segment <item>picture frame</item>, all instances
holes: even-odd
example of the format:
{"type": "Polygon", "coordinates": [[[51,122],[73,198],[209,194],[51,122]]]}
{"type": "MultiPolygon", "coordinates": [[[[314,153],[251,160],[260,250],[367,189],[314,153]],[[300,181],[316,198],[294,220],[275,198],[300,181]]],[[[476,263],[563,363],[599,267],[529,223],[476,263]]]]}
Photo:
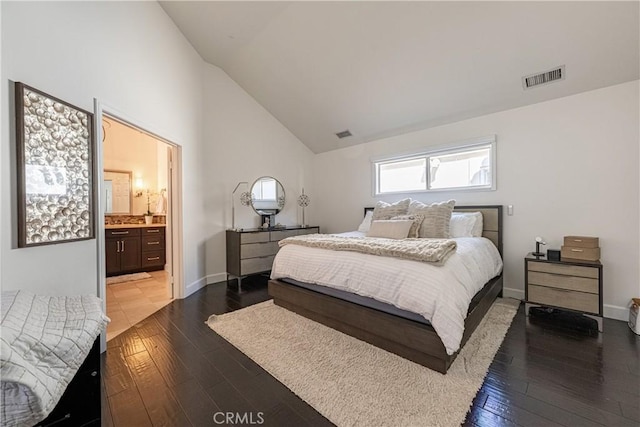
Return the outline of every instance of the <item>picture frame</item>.
{"type": "Polygon", "coordinates": [[[17,239],[19,248],[84,240],[96,238],[94,220],[96,191],[95,182],[95,150],[93,114],[20,82],[15,82],[17,186],[17,239]]]}

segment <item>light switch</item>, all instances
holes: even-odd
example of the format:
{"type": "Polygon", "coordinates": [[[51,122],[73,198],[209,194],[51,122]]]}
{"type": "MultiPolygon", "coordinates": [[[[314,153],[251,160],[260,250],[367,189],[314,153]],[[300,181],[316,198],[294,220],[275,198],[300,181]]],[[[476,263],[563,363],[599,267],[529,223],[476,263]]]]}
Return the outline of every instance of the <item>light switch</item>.
{"type": "Polygon", "coordinates": [[[507,208],[507,214],[510,216],[514,215],[513,214],[513,205],[508,205],[507,208]]]}

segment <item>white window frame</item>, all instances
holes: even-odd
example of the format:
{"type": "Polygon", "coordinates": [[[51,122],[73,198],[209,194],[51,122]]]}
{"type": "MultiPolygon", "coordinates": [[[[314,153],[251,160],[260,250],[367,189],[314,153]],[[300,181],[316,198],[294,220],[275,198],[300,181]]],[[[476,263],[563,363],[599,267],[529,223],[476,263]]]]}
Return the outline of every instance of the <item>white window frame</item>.
{"type": "Polygon", "coordinates": [[[425,150],[387,157],[383,157],[371,159],[372,167],[372,182],[373,196],[382,196],[398,194],[430,193],[435,192],[466,191],[470,192],[485,191],[495,191],[497,180],[497,143],[495,135],[486,136],[435,147],[425,150]],[[473,150],[484,146],[489,146],[491,163],[490,167],[491,173],[491,184],[482,185],[444,188],[429,188],[430,176],[429,157],[460,153],[461,152],[473,150]],[[411,160],[421,158],[426,158],[426,176],[425,189],[416,190],[379,192],[379,169],[382,164],[411,160]]]}

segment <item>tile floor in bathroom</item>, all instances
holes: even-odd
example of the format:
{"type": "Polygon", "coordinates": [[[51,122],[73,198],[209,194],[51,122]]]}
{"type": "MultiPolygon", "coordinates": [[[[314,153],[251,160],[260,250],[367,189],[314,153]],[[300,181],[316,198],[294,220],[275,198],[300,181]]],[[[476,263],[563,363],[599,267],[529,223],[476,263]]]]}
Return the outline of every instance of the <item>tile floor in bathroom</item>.
{"type": "Polygon", "coordinates": [[[168,304],[173,300],[167,290],[168,273],[164,271],[147,272],[153,277],[146,279],[115,284],[107,285],[106,297],[107,315],[111,320],[107,328],[107,341],[113,338],[168,304]]]}

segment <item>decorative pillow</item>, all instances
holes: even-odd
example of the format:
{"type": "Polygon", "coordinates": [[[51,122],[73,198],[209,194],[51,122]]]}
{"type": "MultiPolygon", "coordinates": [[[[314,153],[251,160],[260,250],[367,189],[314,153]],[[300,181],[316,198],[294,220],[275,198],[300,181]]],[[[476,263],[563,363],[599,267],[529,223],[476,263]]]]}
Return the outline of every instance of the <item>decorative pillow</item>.
{"type": "Polygon", "coordinates": [[[420,214],[414,215],[402,215],[396,216],[391,218],[391,220],[410,220],[413,222],[407,237],[412,238],[417,238],[419,229],[424,219],[424,216],[420,214]]]}
{"type": "Polygon", "coordinates": [[[473,237],[472,232],[473,226],[475,222],[475,218],[471,216],[454,212],[451,217],[450,226],[450,237],[454,238],[461,237],[473,237]]]}
{"type": "Polygon", "coordinates": [[[474,212],[468,214],[471,215],[475,217],[476,219],[471,232],[473,238],[474,237],[482,237],[483,229],[483,216],[481,212],[474,212]]]}
{"type": "Polygon", "coordinates": [[[371,226],[373,215],[373,211],[369,210],[370,211],[367,211],[365,216],[362,222],[358,228],[357,230],[360,232],[368,232],[371,226]]]}
{"type": "Polygon", "coordinates": [[[414,221],[410,220],[373,220],[371,226],[371,227],[367,233],[367,237],[379,237],[393,239],[402,239],[407,238],[410,229],[414,221]]]}
{"type": "Polygon", "coordinates": [[[451,216],[455,204],[455,200],[451,200],[444,202],[438,202],[427,205],[415,200],[411,201],[407,214],[412,215],[422,214],[424,218],[418,233],[420,238],[447,238],[450,236],[449,231],[451,216]]]}
{"type": "Polygon", "coordinates": [[[407,198],[391,204],[381,201],[377,202],[373,212],[372,221],[380,220],[388,220],[395,216],[407,214],[407,212],[411,199],[407,198]]]}
{"type": "Polygon", "coordinates": [[[483,217],[481,212],[453,212],[452,215],[450,225],[450,233],[451,237],[482,237],[483,221],[483,217]]]}

